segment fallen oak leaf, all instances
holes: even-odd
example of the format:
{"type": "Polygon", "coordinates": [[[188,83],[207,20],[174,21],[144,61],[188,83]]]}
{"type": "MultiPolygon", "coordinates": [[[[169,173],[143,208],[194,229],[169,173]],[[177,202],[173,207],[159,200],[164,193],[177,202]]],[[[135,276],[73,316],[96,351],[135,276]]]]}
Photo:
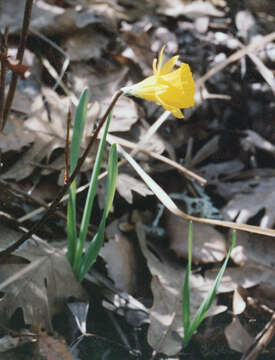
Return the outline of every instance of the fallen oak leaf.
{"type": "Polygon", "coordinates": [[[241,323],[239,319],[236,317],[234,317],[231,323],[226,327],[225,331],[225,335],[230,349],[243,353],[253,344],[253,339],[252,337],[247,331],[241,323]]]}
{"type": "MultiPolygon", "coordinates": [[[[42,325],[48,331],[52,331],[52,316],[59,312],[63,309],[68,298],[72,296],[79,299],[85,299],[86,295],[83,289],[77,281],[73,273],[70,265],[66,257],[65,251],[52,247],[42,240],[36,239],[36,241],[28,241],[25,246],[14,254],[30,261],[29,265],[15,264],[0,264],[0,288],[3,293],[0,303],[0,322],[3,324],[7,323],[16,309],[22,308],[25,324],[31,324],[34,328],[42,325]]],[[[15,237],[21,235],[13,231],[15,237]]]]}
{"type": "Polygon", "coordinates": [[[137,282],[138,264],[135,249],[132,242],[120,231],[120,224],[118,220],[116,220],[107,226],[106,231],[106,236],[109,241],[105,243],[100,252],[100,256],[104,259],[109,276],[115,284],[116,288],[129,294],[133,294],[137,288],[137,282]]]}
{"type": "MultiPolygon", "coordinates": [[[[199,223],[194,226],[193,233],[193,249],[192,260],[194,264],[203,263],[213,263],[222,261],[226,255],[226,246],[224,237],[219,232],[209,225],[199,223]]],[[[188,258],[188,245],[186,240],[188,237],[188,229],[189,221],[170,213],[165,213],[165,219],[169,235],[170,233],[170,249],[179,257],[188,258]]]]}
{"type": "Polygon", "coordinates": [[[223,207],[222,212],[226,219],[233,220],[240,224],[244,224],[260,212],[264,210],[264,212],[260,220],[260,226],[263,228],[272,228],[275,222],[275,216],[274,209],[275,211],[274,201],[275,197],[274,188],[274,176],[269,177],[245,179],[245,181],[238,181],[225,183],[229,191],[233,193],[229,202],[223,207]]]}
{"type": "Polygon", "coordinates": [[[153,193],[143,182],[125,173],[122,173],[118,175],[117,182],[117,190],[122,197],[129,203],[132,204],[133,202],[133,192],[135,192],[141,195],[142,196],[152,195],[153,193]]]}

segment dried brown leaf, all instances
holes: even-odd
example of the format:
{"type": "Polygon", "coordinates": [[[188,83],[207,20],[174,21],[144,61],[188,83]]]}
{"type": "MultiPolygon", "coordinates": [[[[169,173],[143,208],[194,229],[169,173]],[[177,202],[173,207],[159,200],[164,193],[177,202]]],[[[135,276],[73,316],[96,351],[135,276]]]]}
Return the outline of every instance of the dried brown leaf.
{"type": "MultiPolygon", "coordinates": [[[[71,64],[73,85],[75,90],[79,95],[86,86],[89,90],[89,97],[91,102],[99,101],[102,108],[99,117],[103,114],[104,110],[103,108],[108,106],[113,95],[121,86],[125,84],[125,78],[128,73],[128,67],[115,65],[109,58],[104,61],[101,61],[97,63],[92,67],[86,63],[80,62],[75,62],[71,64]],[[105,104],[101,105],[103,101],[105,104]]],[[[119,103],[129,104],[130,99],[122,97],[116,105],[114,110],[119,108],[119,103]],[[124,102],[125,99],[129,101],[124,102]]],[[[119,116],[119,111],[118,109],[117,115],[119,116]]]]}
{"type": "Polygon", "coordinates": [[[101,33],[95,28],[90,27],[86,27],[80,31],[74,33],[70,35],[64,45],[66,52],[70,57],[70,61],[87,61],[90,59],[99,59],[102,55],[103,51],[105,51],[110,41],[110,37],[101,33]],[[86,45],[89,44],[89,46],[86,45]]]}
{"type": "Polygon", "coordinates": [[[15,164],[10,167],[8,171],[1,175],[2,179],[15,179],[19,181],[27,177],[33,172],[34,168],[34,164],[40,163],[45,157],[45,153],[47,152],[47,148],[48,144],[41,141],[35,141],[33,145],[25,152],[15,164]]]}
{"type": "Polygon", "coordinates": [[[230,349],[243,353],[244,352],[252,345],[254,340],[253,340],[252,336],[248,333],[242,325],[237,317],[233,317],[231,324],[226,327],[225,331],[225,335],[230,349]]]}
{"type": "Polygon", "coordinates": [[[19,119],[14,116],[10,116],[9,120],[6,125],[4,132],[0,132],[0,148],[3,153],[10,151],[20,151],[24,147],[29,146],[34,140],[34,135],[28,132],[24,127],[24,122],[20,119],[19,119]]]}
{"type": "Polygon", "coordinates": [[[106,232],[107,237],[109,241],[105,243],[102,249],[101,248],[100,254],[103,258],[105,262],[109,277],[114,281],[116,288],[120,290],[130,294],[136,291],[137,283],[137,260],[134,247],[132,243],[119,229],[118,225],[119,225],[118,221],[115,221],[107,227],[106,232]]]}
{"type": "Polygon", "coordinates": [[[246,304],[237,287],[234,291],[233,297],[233,301],[232,306],[234,316],[235,315],[237,315],[242,314],[246,307],[246,304]]]}
{"type": "Polygon", "coordinates": [[[142,196],[152,195],[153,194],[151,190],[142,182],[127,174],[122,173],[118,175],[117,180],[116,186],[117,190],[122,197],[129,203],[132,204],[133,202],[133,192],[139,193],[142,196]]]}
{"type": "Polygon", "coordinates": [[[146,66],[145,67],[144,71],[152,71],[152,63],[154,58],[154,54],[151,50],[151,43],[150,38],[147,31],[146,33],[143,29],[139,29],[133,28],[133,31],[130,27],[127,31],[126,28],[123,32],[123,39],[132,50],[130,53],[128,48],[126,51],[127,57],[131,58],[135,61],[140,63],[142,67],[146,66]]]}
{"type": "MultiPolygon", "coordinates": [[[[112,113],[112,118],[109,129],[109,132],[122,132],[129,131],[132,126],[138,119],[138,114],[137,107],[134,102],[130,99],[126,97],[122,97],[116,105],[112,113]]],[[[109,105],[110,101],[110,98],[105,98],[101,103],[101,115],[103,114],[109,105]]]]}
{"type": "Polygon", "coordinates": [[[115,23],[123,19],[127,20],[131,22],[135,20],[139,20],[145,15],[147,16],[151,14],[159,0],[142,0],[144,1],[136,0],[124,0],[119,2],[107,1],[109,0],[100,1],[80,0],[82,4],[93,9],[98,13],[103,15],[114,21],[115,23]]]}
{"type": "MultiPolygon", "coordinates": [[[[270,273],[264,273],[261,268],[254,266],[246,266],[244,267],[231,267],[227,268],[222,279],[218,289],[216,293],[222,293],[233,292],[238,286],[242,286],[244,288],[250,288],[259,284],[265,280],[269,277],[270,273]]],[[[219,269],[205,271],[205,277],[207,281],[214,282],[217,276],[219,269]]]]}
{"type": "MultiPolygon", "coordinates": [[[[43,241],[37,239],[36,241],[30,240],[23,248],[16,252],[17,255],[30,261],[29,265],[0,265],[0,288],[4,295],[0,303],[0,318],[5,324],[16,309],[22,308],[25,322],[35,327],[42,325],[48,331],[52,330],[51,317],[59,312],[63,307],[68,297],[73,296],[77,298],[81,298],[85,297],[85,292],[75,278],[70,265],[66,257],[64,250],[60,250],[52,247],[43,241]]],[[[6,233],[15,240],[21,235],[12,230],[2,227],[1,234],[6,233]]],[[[0,246],[4,246],[3,241],[0,246]]]]}
{"type": "MultiPolygon", "coordinates": [[[[206,263],[219,262],[223,260],[226,254],[226,244],[223,236],[210,225],[200,224],[194,224],[193,229],[193,251],[192,260],[196,263],[206,263]]],[[[178,217],[170,213],[168,213],[166,217],[168,228],[168,234],[170,238],[170,249],[174,251],[177,256],[187,258],[188,256],[188,243],[189,221],[178,217]]]]}
{"type": "Polygon", "coordinates": [[[263,209],[264,213],[260,221],[260,226],[264,228],[271,228],[275,222],[275,197],[274,186],[275,180],[274,176],[269,178],[264,178],[247,180],[233,183],[228,183],[228,187],[231,191],[235,190],[235,194],[231,201],[228,202],[226,206],[222,210],[223,214],[228,218],[235,221],[240,224],[247,223],[249,219],[258,214],[263,209]]]}
{"type": "MultiPolygon", "coordinates": [[[[232,252],[231,257],[240,267],[232,267],[227,268],[218,290],[219,293],[234,291],[239,285],[243,288],[249,288],[257,286],[253,291],[253,296],[258,299],[261,303],[266,305],[273,309],[274,307],[275,291],[274,270],[275,272],[274,261],[274,250],[275,252],[274,242],[271,238],[259,235],[239,232],[237,236],[237,243],[232,252]]],[[[205,276],[209,281],[213,281],[217,275],[218,270],[206,271],[205,276]]]]}
{"type": "MultiPolygon", "coordinates": [[[[209,164],[200,169],[204,177],[206,178],[209,185],[215,185],[217,193],[229,201],[222,211],[225,217],[235,221],[240,224],[249,222],[247,221],[256,215],[262,210],[263,214],[260,221],[260,227],[272,227],[275,221],[274,210],[274,174],[266,169],[255,169],[249,172],[241,172],[244,166],[239,160],[236,160],[218,164],[209,164]]],[[[273,154],[274,150],[271,143],[263,139],[252,131],[248,131],[247,143],[265,150],[273,154]]]]}

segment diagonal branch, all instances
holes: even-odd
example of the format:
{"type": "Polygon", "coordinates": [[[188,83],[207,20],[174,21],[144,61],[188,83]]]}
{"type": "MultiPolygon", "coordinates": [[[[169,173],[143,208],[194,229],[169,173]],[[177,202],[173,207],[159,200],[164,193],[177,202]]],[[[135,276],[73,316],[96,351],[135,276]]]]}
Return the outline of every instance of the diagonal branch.
{"type": "Polygon", "coordinates": [[[43,217],[35,224],[31,228],[27,233],[23,234],[21,238],[19,239],[13,244],[4,250],[0,252],[0,259],[5,256],[16,250],[20,246],[35,233],[56,210],[61,200],[65,194],[68,190],[71,184],[79,172],[96,139],[109,114],[120,97],[124,93],[120,90],[115,93],[113,98],[110,104],[106,110],[98,126],[94,132],[82,156],[79,160],[76,168],[68,180],[64,185],[60,191],[55,199],[47,210],[43,217]]]}

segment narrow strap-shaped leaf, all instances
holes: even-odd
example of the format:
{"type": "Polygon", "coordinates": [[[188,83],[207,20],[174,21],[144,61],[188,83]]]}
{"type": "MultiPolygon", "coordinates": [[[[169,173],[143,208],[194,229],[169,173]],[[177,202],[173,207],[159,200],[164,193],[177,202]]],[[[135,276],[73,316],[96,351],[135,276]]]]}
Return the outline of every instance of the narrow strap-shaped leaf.
{"type": "Polygon", "coordinates": [[[93,238],[83,258],[78,272],[76,275],[79,282],[82,282],[86,274],[94,263],[101,248],[103,244],[104,238],[105,229],[106,221],[106,216],[103,215],[97,232],[93,238]]]}
{"type": "Polygon", "coordinates": [[[116,183],[118,171],[118,159],[117,148],[116,144],[112,144],[109,155],[108,164],[108,168],[107,189],[106,210],[106,217],[107,217],[111,208],[113,201],[115,193],[116,187],[116,183]]]}
{"type": "MultiPolygon", "coordinates": [[[[82,93],[76,110],[74,124],[72,139],[70,150],[70,165],[69,174],[71,175],[76,168],[80,152],[80,147],[86,120],[88,100],[88,90],[84,89],[82,93]]],[[[76,217],[76,180],[74,180],[70,187],[69,193],[69,197],[67,209],[67,237],[68,259],[72,265],[74,261],[77,240],[76,217]]]]}
{"type": "Polygon", "coordinates": [[[116,182],[118,170],[118,165],[116,145],[113,144],[110,149],[108,165],[107,191],[107,197],[105,206],[101,221],[97,232],[91,242],[82,260],[79,272],[77,276],[80,282],[84,279],[85,275],[88,271],[95,261],[101,248],[103,244],[105,230],[106,220],[112,205],[115,193],[116,186],[116,182]]]}
{"type": "Polygon", "coordinates": [[[187,333],[188,334],[184,334],[183,346],[186,347],[194,333],[205,317],[216,295],[216,293],[227,266],[227,264],[231,255],[231,253],[235,245],[236,241],[236,231],[233,231],[232,239],[232,243],[225,260],[218,274],[212,287],[204,301],[202,303],[197,312],[187,333]]]}
{"type": "Polygon", "coordinates": [[[81,223],[78,242],[77,244],[76,253],[75,259],[73,267],[75,273],[78,274],[81,264],[81,259],[85,242],[87,236],[88,228],[90,221],[91,213],[96,192],[97,183],[104,151],[106,143],[106,138],[111,118],[111,114],[109,114],[107,118],[102,137],[99,145],[91,178],[88,192],[85,205],[81,223]]]}
{"type": "Polygon", "coordinates": [[[70,176],[75,169],[76,168],[80,153],[80,148],[84,130],[87,113],[88,97],[88,89],[84,89],[82,93],[76,110],[74,123],[73,132],[71,143],[70,158],[70,176]]]}
{"type": "Polygon", "coordinates": [[[191,273],[192,257],[192,250],[193,230],[192,221],[190,221],[189,224],[188,246],[188,262],[185,274],[182,302],[182,312],[183,320],[184,334],[188,332],[190,324],[190,277],[191,273]]]}

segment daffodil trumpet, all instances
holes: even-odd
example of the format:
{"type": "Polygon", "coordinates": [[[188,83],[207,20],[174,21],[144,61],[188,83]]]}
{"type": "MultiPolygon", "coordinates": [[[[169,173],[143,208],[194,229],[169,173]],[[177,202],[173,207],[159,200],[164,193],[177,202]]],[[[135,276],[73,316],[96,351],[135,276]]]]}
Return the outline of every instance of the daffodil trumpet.
{"type": "Polygon", "coordinates": [[[184,118],[181,109],[187,108],[193,106],[195,102],[194,100],[195,86],[191,71],[189,65],[185,63],[181,63],[180,67],[175,70],[173,70],[179,57],[178,55],[174,56],[163,65],[163,56],[165,45],[161,50],[158,60],[154,58],[153,65],[153,75],[136,84],[121,89],[125,95],[138,97],[141,98],[158,103],[166,110],[170,111],[176,118],[184,118]]]}

